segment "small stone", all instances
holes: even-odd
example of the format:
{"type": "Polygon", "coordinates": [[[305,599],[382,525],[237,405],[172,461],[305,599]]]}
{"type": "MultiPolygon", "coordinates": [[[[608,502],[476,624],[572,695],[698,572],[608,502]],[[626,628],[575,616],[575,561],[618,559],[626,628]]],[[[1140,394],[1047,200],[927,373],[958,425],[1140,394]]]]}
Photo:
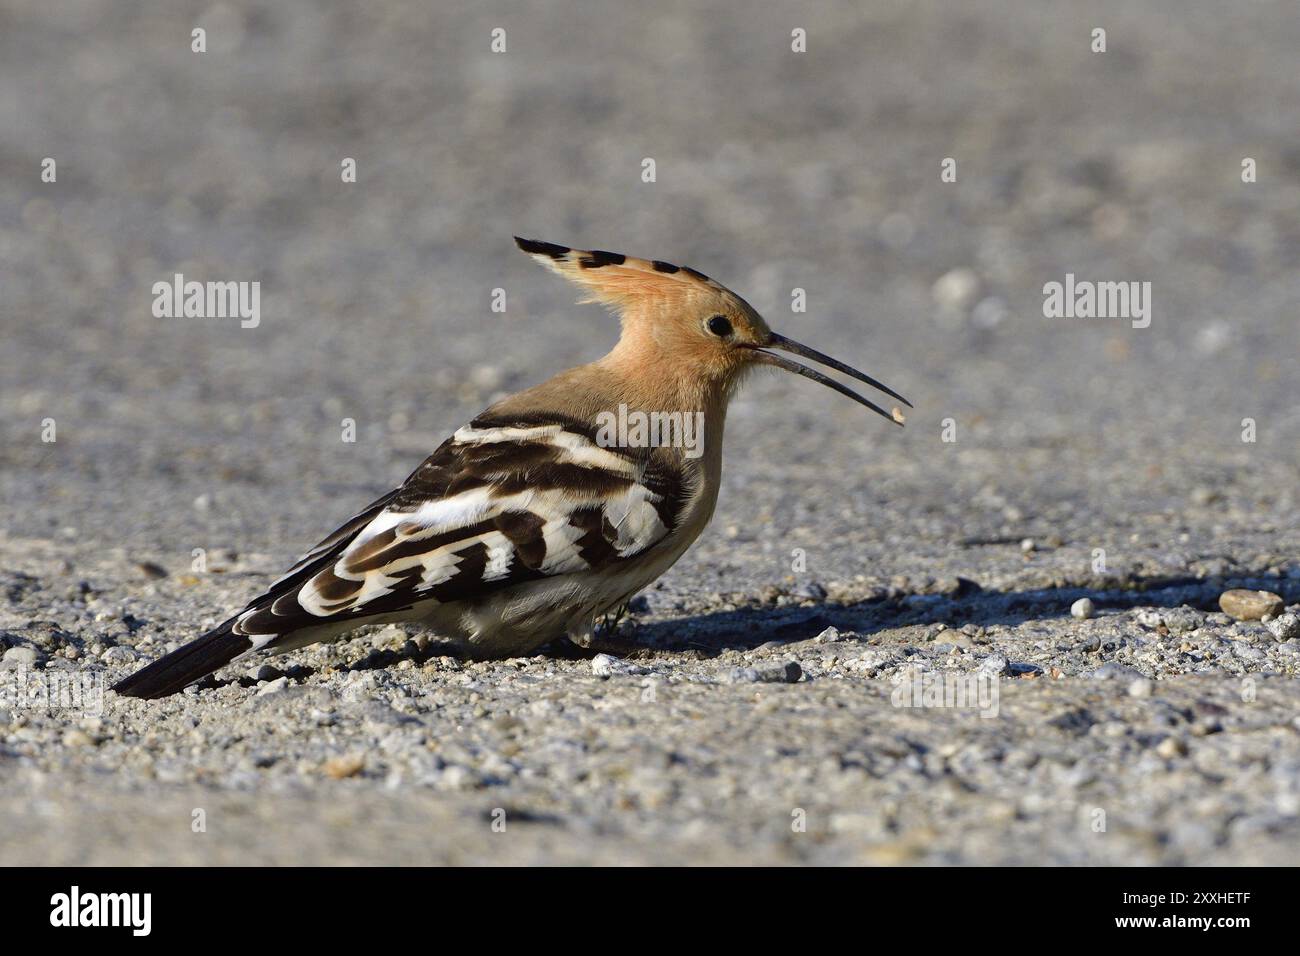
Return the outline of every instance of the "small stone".
{"type": "Polygon", "coordinates": [[[988,676],[999,676],[1010,671],[1010,664],[1005,656],[998,654],[993,654],[983,660],[979,667],[979,672],[988,676]]]}
{"type": "Polygon", "coordinates": [[[263,664],[258,667],[253,675],[255,680],[262,682],[269,682],[275,680],[283,675],[282,671],[270,664],[263,664]]]}
{"type": "Polygon", "coordinates": [[[1187,744],[1182,740],[1173,736],[1168,736],[1157,745],[1156,749],[1156,753],[1163,758],[1168,759],[1173,759],[1186,756],[1188,752],[1187,744]]]}
{"type": "Polygon", "coordinates": [[[1135,616],[1138,623],[1146,627],[1153,628],[1158,628],[1164,623],[1158,611],[1148,608],[1135,609],[1135,616]]]}
{"type": "Polygon", "coordinates": [[[1123,679],[1131,682],[1145,676],[1133,668],[1114,661],[1109,661],[1099,666],[1088,675],[1093,679],[1102,680],[1123,679]]]}
{"type": "Polygon", "coordinates": [[[802,670],[799,664],[794,661],[766,663],[755,668],[760,682],[777,683],[794,683],[799,681],[802,676],[802,670]]]}
{"type": "Polygon", "coordinates": [[[112,664],[128,664],[136,661],[136,655],[133,649],[123,646],[115,646],[106,649],[100,656],[105,663],[112,664]]]}
{"type": "Polygon", "coordinates": [[[718,678],[720,683],[729,684],[756,683],[795,683],[802,677],[802,669],[796,661],[771,663],[750,667],[734,667],[722,672],[718,678]]]}
{"type": "Polygon", "coordinates": [[[365,758],[360,755],[348,755],[328,759],[322,764],[321,769],[324,774],[333,779],[344,779],[359,775],[365,768],[365,758]]]}
{"type": "Polygon", "coordinates": [[[1285,613],[1269,621],[1265,625],[1278,642],[1285,642],[1294,639],[1300,638],[1300,617],[1293,613],[1285,613]]]}
{"type": "Polygon", "coordinates": [[[1143,699],[1148,698],[1152,695],[1153,687],[1153,682],[1145,678],[1140,678],[1131,682],[1128,687],[1128,694],[1130,697],[1143,699]]]}
{"type": "Polygon", "coordinates": [[[1266,591],[1254,591],[1243,589],[1232,589],[1222,593],[1219,599],[1219,605],[1223,611],[1238,620],[1259,620],[1267,616],[1277,616],[1283,612],[1285,605],[1282,598],[1276,594],[1266,591]]]}
{"type": "Polygon", "coordinates": [[[1071,606],[1070,610],[1071,616],[1077,619],[1084,620],[1091,619],[1095,613],[1095,606],[1092,600],[1086,597],[1075,601],[1071,606]]]}
{"type": "Polygon", "coordinates": [[[594,676],[608,678],[617,675],[634,675],[647,673],[646,669],[607,654],[596,654],[591,661],[591,669],[594,676]]]}
{"type": "Polygon", "coordinates": [[[6,667],[10,668],[25,667],[34,667],[42,657],[38,649],[28,646],[18,646],[7,649],[4,653],[2,659],[6,667]]]}
{"type": "Polygon", "coordinates": [[[137,568],[147,577],[153,579],[159,579],[166,578],[168,574],[167,570],[157,563],[150,561],[138,562],[137,568]]]}
{"type": "Polygon", "coordinates": [[[1245,660],[1257,662],[1262,661],[1266,659],[1266,654],[1260,649],[1247,644],[1237,642],[1232,645],[1233,653],[1238,657],[1245,660]]]}
{"type": "Polygon", "coordinates": [[[1035,551],[1037,546],[1035,540],[1031,538],[1023,538],[1020,543],[1020,549],[1025,553],[1029,553],[1035,551]]]}
{"type": "Polygon", "coordinates": [[[80,747],[93,745],[93,740],[85,731],[78,729],[72,729],[63,734],[62,741],[64,746],[69,747],[80,747]]]}
{"type": "Polygon", "coordinates": [[[811,581],[800,585],[791,592],[793,596],[803,600],[810,600],[817,601],[824,600],[828,595],[827,589],[821,584],[815,581],[811,581]]]}
{"type": "Polygon", "coordinates": [[[257,692],[256,696],[261,697],[281,692],[287,689],[289,682],[287,677],[282,676],[260,687],[257,692]]]}
{"type": "Polygon", "coordinates": [[[719,682],[725,684],[753,683],[759,681],[757,669],[751,668],[733,667],[721,672],[718,676],[719,682]]]}
{"type": "Polygon", "coordinates": [[[968,268],[957,268],[946,273],[933,283],[931,293],[936,303],[943,309],[953,311],[963,311],[973,303],[979,294],[981,282],[977,273],[968,268]]]}
{"type": "Polygon", "coordinates": [[[825,629],[816,636],[814,640],[820,643],[833,643],[841,640],[841,633],[837,628],[830,626],[825,629]]]}

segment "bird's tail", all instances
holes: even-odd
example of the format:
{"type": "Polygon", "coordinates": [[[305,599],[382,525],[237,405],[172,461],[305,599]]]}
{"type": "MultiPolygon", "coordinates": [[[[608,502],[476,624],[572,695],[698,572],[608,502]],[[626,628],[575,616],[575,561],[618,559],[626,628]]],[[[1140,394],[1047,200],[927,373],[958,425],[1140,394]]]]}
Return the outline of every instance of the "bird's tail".
{"type": "Polygon", "coordinates": [[[155,661],[114,685],[112,689],[120,695],[148,699],[155,699],[171,695],[223,666],[254,646],[247,637],[233,633],[232,627],[237,619],[233,617],[211,631],[155,661]]]}

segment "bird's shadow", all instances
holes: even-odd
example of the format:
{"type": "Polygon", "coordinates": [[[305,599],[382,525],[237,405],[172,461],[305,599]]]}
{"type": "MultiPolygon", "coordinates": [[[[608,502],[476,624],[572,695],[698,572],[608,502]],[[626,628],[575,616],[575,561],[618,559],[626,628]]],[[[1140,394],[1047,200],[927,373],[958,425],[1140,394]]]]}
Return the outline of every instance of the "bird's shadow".
{"type": "MultiPolygon", "coordinates": [[[[598,634],[591,647],[580,647],[561,637],[544,646],[539,653],[558,660],[581,660],[603,652],[631,658],[675,654],[711,659],[729,650],[750,650],[766,644],[795,643],[813,638],[825,628],[833,627],[869,641],[879,631],[942,624],[954,629],[967,625],[1012,627],[1034,621],[1068,617],[1072,603],[1089,597],[1099,612],[1136,607],[1175,607],[1186,605],[1205,611],[1218,610],[1218,599],[1223,590],[1236,587],[1272,591],[1291,604],[1300,601],[1300,577],[1266,574],[1207,579],[1169,576],[1127,577],[1114,588],[1058,587],[990,591],[964,579],[949,593],[901,593],[854,603],[811,601],[772,605],[760,604],[669,618],[640,619],[635,614],[616,629],[598,634]]],[[[354,671],[386,669],[408,659],[419,666],[436,657],[462,657],[453,648],[434,639],[427,642],[409,641],[398,649],[374,648],[345,668],[354,671]]],[[[209,677],[199,685],[205,687],[235,683],[250,688],[259,682],[243,675],[226,681],[209,677]]],[[[295,682],[313,674],[315,669],[298,663],[282,671],[295,682]]]]}
{"type": "MultiPolygon", "coordinates": [[[[964,578],[956,590],[946,594],[898,594],[856,603],[812,602],[749,606],[670,619],[634,621],[634,629],[608,651],[617,653],[628,640],[651,652],[691,653],[709,658],[728,650],[750,650],[768,643],[793,643],[810,639],[827,627],[853,632],[863,640],[883,630],[944,624],[953,629],[966,625],[1015,627],[1029,622],[1069,617],[1072,603],[1088,597],[1099,611],[1137,607],[1175,607],[1186,605],[1204,611],[1219,611],[1218,599],[1223,590],[1238,587],[1275,592],[1290,605],[1300,600],[1300,578],[1272,574],[1210,579],[1160,576],[1126,578],[1114,588],[1054,587],[1013,590],[986,590],[964,578]]],[[[555,653],[570,656],[583,653],[570,645],[568,649],[557,648],[555,653]]]]}

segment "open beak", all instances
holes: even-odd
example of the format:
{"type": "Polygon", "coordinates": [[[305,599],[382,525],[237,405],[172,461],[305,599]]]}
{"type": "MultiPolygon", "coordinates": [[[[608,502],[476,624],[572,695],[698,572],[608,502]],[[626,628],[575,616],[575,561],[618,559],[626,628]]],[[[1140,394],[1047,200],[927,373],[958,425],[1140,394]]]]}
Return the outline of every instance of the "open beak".
{"type": "MultiPolygon", "coordinates": [[[[850,388],[816,370],[762,348],[754,347],[755,362],[786,370],[816,381],[846,396],[871,409],[892,422],[902,426],[904,417],[897,408],[890,413],[850,388]]],[[[772,331],[766,345],[809,359],[867,384],[891,396],[910,408],[912,404],[895,391],[869,376],[833,358],[772,331]]]]}

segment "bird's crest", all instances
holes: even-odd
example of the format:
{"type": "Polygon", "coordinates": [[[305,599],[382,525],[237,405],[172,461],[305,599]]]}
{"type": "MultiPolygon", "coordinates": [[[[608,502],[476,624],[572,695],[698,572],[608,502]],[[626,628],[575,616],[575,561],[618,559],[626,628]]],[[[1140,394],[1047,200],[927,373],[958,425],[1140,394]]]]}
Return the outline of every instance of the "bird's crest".
{"type": "Polygon", "coordinates": [[[586,293],[583,302],[598,302],[622,310],[651,299],[665,301],[687,299],[694,294],[727,292],[722,286],[696,270],[659,260],[647,260],[599,250],[584,251],[542,241],[514,237],[518,247],[548,268],[583,288],[586,293]]]}

